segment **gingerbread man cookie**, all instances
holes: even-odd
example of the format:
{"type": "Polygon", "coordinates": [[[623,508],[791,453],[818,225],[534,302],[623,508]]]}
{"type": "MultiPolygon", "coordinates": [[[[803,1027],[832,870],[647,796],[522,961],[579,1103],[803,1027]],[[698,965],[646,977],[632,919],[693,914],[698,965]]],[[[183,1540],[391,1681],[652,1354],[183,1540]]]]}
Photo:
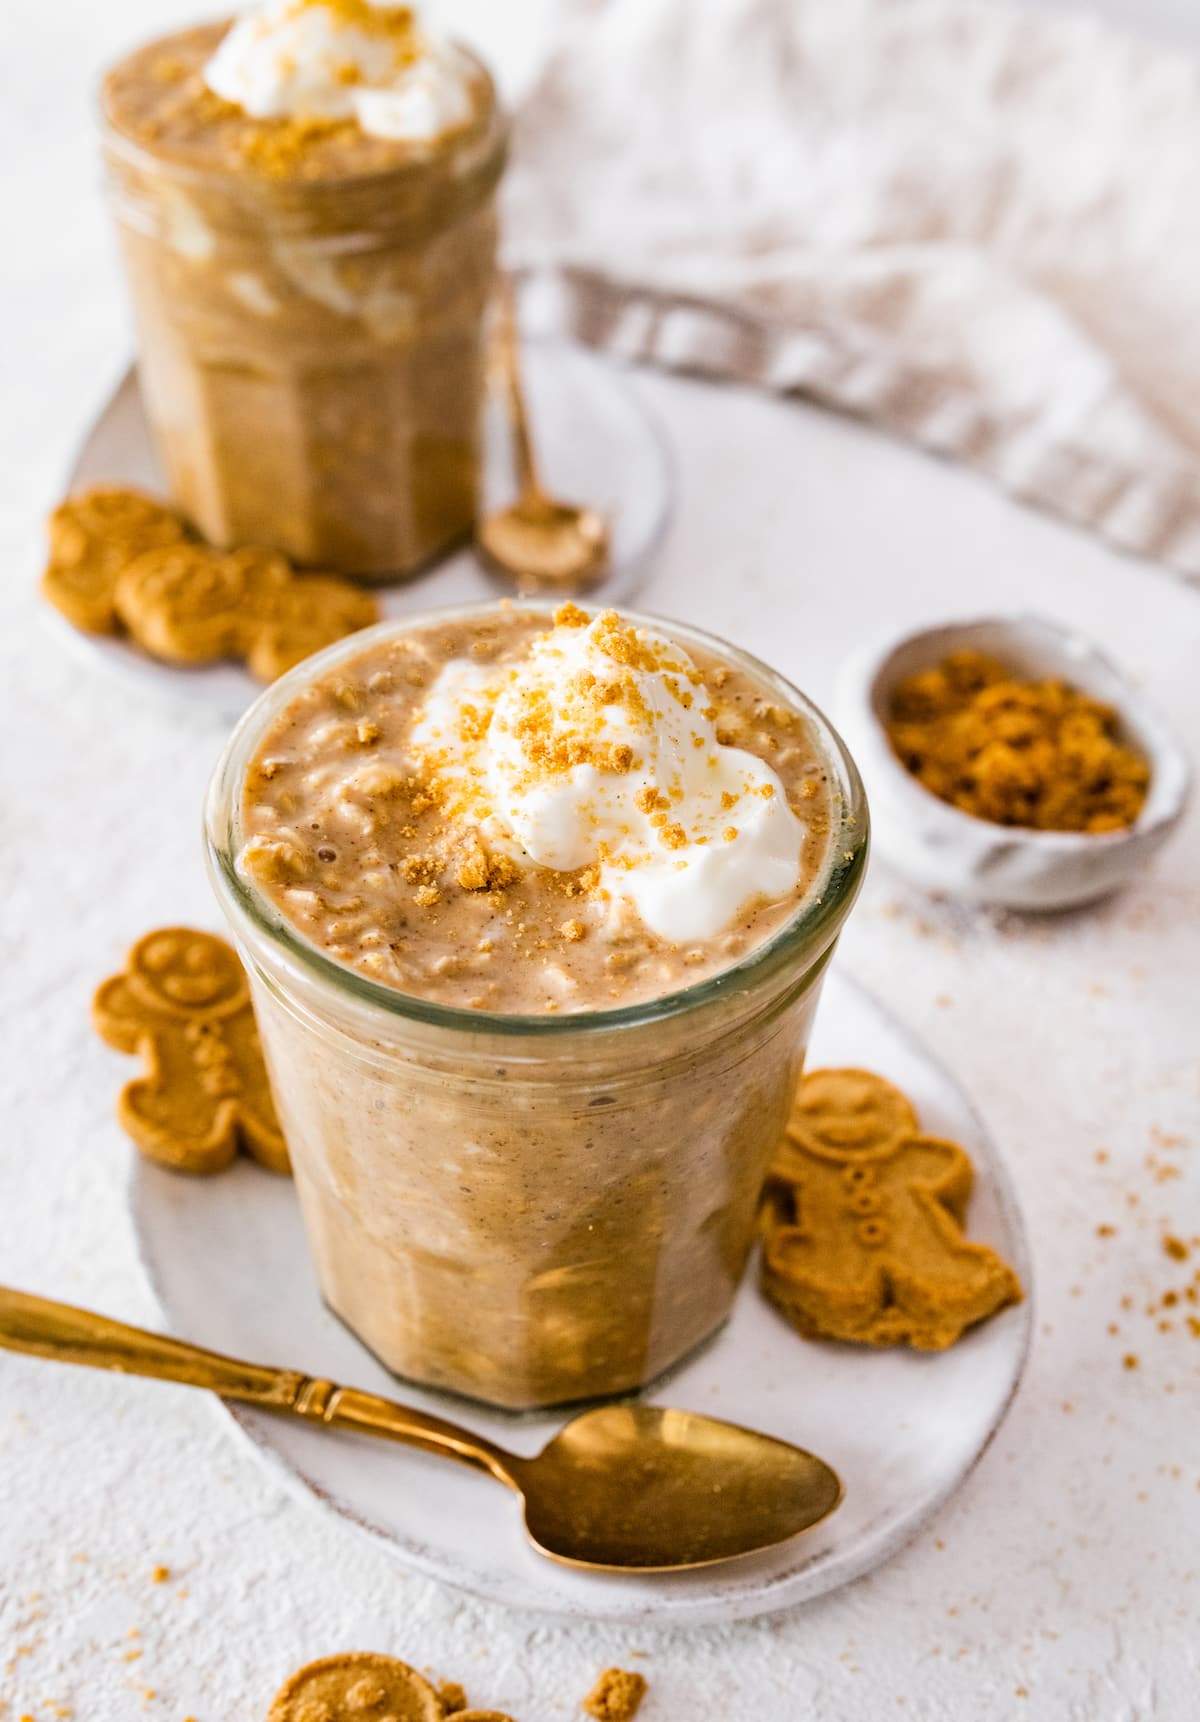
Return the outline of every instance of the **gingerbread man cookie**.
{"type": "Polygon", "coordinates": [[[421,1674],[396,1658],[366,1652],[340,1654],[309,1663],[292,1675],[275,1696],[266,1722],[443,1722],[446,1712],[435,1689],[421,1674]]]}
{"type": "Polygon", "coordinates": [[[944,1350],[968,1327],[1022,1297],[1016,1274],[990,1249],[961,1235],[973,1179],[972,1163],[959,1145],[919,1133],[914,1111],[900,1091],[865,1071],[818,1071],[802,1080],[783,1144],[773,1164],[768,1186],[762,1277],[763,1290],[803,1334],[881,1346],[905,1343],[922,1350],[944,1350]]]}
{"type": "Polygon", "coordinates": [[[50,516],[47,525],[50,559],[42,578],[42,594],[75,626],[90,633],[113,633],[119,626],[114,600],[116,583],[125,565],[148,549],[181,541],[186,534],[182,521],[172,511],[139,492],[125,487],[95,486],[62,503],[50,516]]]}
{"type": "Polygon", "coordinates": [[[268,683],[313,653],[380,619],[376,599],[347,582],[332,576],[311,574],[296,576],[285,591],[281,592],[246,645],[247,666],[256,678],[268,683]]]}
{"type": "Polygon", "coordinates": [[[147,550],[124,567],[116,583],[114,601],[117,613],[137,645],[163,661],[183,665],[207,664],[248,650],[269,613],[293,579],[288,562],[276,553],[251,547],[224,553],[196,543],[182,543],[147,550]]]}
{"type": "Polygon", "coordinates": [[[179,666],[198,666],[240,656],[258,679],[269,682],[313,652],[379,619],[377,599],[346,580],[328,574],[296,574],[285,555],[255,545],[222,550],[197,541],[177,513],[134,490],[97,486],[63,502],[49,518],[50,560],[42,581],[43,594],[76,626],[93,634],[126,631],[131,641],[156,659],[179,666]]]}
{"type": "Polygon", "coordinates": [[[118,616],[136,643],[159,660],[182,665],[204,664],[232,654],[238,641],[241,584],[218,552],[194,542],[154,548],[133,559],[120,573],[113,597],[118,616]]]}
{"type": "Polygon", "coordinates": [[[105,981],[94,996],[93,1019],[98,1032],[113,1048],[142,1056],[148,1074],[123,1088],[118,1104],[118,1117],[144,1155],[172,1169],[196,1173],[216,1173],[231,1163],[240,1144],[263,1165],[282,1174],[291,1171],[287,1149],[272,1103],[244,970],[232,948],[210,934],[171,927],[146,935],[131,949],[124,972],[105,981]]]}

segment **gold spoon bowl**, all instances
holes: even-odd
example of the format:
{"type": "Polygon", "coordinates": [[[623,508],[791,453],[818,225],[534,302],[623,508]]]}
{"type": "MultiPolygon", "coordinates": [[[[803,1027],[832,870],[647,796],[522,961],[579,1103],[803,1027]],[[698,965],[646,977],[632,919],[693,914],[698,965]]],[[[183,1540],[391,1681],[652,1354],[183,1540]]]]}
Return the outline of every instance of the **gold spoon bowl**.
{"type": "Polygon", "coordinates": [[[714,1564],[774,1546],[816,1525],[836,1508],[843,1494],[839,1478],[826,1462],[792,1444],[697,1413],[642,1405],[611,1405],[575,1416],[534,1458],[520,1457],[449,1421],[378,1396],[290,1370],[244,1362],[90,1312],[0,1287],[0,1349],[198,1387],[326,1428],[379,1436],[479,1468],[523,1496],[526,1534],[542,1554],[580,1569],[616,1572],[665,1572],[714,1564]]]}
{"type": "Polygon", "coordinates": [[[548,498],[539,490],[526,487],[515,503],[488,516],[478,526],[477,541],[487,563],[514,580],[519,591],[526,594],[557,590],[566,593],[585,589],[603,574],[608,564],[609,536],[607,525],[594,509],[548,498]]]}
{"type": "Polygon", "coordinates": [[[518,492],[514,502],[485,516],[477,527],[477,543],[485,562],[514,581],[523,594],[581,591],[605,573],[609,558],[609,527],[597,510],[550,496],[542,485],[534,450],[521,371],[517,325],[511,285],[506,278],[501,281],[496,309],[496,331],[492,357],[507,406],[518,492]]]}

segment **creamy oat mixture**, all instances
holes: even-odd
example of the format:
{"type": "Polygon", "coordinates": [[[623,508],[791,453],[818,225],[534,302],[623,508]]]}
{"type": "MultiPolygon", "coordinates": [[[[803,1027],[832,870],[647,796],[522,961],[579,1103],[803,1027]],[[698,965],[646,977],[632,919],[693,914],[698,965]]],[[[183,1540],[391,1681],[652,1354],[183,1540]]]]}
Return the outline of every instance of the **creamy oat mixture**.
{"type": "Polygon", "coordinates": [[[443,1004],[508,1013],[591,1011],[660,996],[720,971],[777,930],[821,877],[827,860],[832,788],[808,721],[735,667],[626,622],[612,611],[592,617],[570,604],[554,617],[507,608],[377,641],[300,691],[271,724],[245,776],[240,867],[297,929],[331,956],[382,983],[443,1004]]]}

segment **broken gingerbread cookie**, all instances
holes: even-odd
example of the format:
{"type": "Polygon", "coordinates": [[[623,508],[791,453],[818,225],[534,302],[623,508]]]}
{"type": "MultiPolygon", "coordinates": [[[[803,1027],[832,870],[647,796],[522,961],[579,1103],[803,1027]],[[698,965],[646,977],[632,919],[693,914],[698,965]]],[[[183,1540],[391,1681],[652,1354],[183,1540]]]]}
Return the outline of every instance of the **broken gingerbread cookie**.
{"type": "Polygon", "coordinates": [[[231,946],[209,934],[175,926],[147,934],[131,949],[124,971],[102,983],[93,1000],[93,1024],[109,1046],[141,1057],[147,1074],[125,1085],[118,1100],[118,1117],[144,1156],[174,1170],[200,1174],[215,1173],[230,1165],[240,1146],[271,1171],[290,1173],[287,1148],[274,1110],[244,969],[231,946]]]}
{"type": "MultiPolygon", "coordinates": [[[[461,1683],[445,1679],[435,1688],[424,1675],[395,1657],[369,1652],[348,1652],[319,1659],[301,1667],[286,1680],[274,1698],[265,1722],[452,1722],[515,1722],[509,1714],[488,1708],[470,1707],[461,1683]]],[[[603,1672],[580,1707],[598,1722],[632,1722],[647,1690],[647,1680],[640,1674],[613,1667],[603,1672]]]]}
{"type": "Polygon", "coordinates": [[[201,665],[249,651],[293,577],[287,561],[276,553],[249,548],[223,553],[194,542],[184,542],[144,551],[123,569],[117,581],[114,598],[117,613],[132,639],[153,657],[178,665],[201,665]]]}
{"type": "Polygon", "coordinates": [[[148,655],[174,666],[196,667],[239,656],[258,679],[268,682],[313,652],[379,619],[377,600],[348,581],[328,575],[298,573],[281,553],[254,545],[222,550],[198,541],[177,513],[132,489],[105,485],[88,490],[60,505],[49,519],[50,559],[42,580],[43,595],[78,629],[97,634],[123,633],[148,655]]]}
{"type": "Polygon", "coordinates": [[[973,1164],[960,1145],[921,1133],[915,1111],[900,1089],[867,1071],[818,1070],[801,1079],[786,1130],[764,1185],[762,1291],[805,1337],[936,1351],[949,1347],[971,1326],[1022,1298],[1018,1277],[989,1246],[968,1240],[962,1233],[973,1180],[973,1164]]]}
{"type": "Polygon", "coordinates": [[[246,662],[252,674],[262,682],[271,682],[304,659],[349,634],[371,625],[380,618],[376,599],[344,580],[327,575],[301,574],[294,577],[284,592],[271,604],[246,647],[246,662]]]}

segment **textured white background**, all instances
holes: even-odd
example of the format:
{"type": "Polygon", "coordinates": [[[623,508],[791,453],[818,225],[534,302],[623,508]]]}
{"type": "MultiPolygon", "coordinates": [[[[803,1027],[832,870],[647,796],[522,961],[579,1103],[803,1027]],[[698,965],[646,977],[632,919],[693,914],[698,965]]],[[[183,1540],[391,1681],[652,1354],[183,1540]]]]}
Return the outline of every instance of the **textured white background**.
{"type": "MultiPolygon", "coordinates": [[[[1009,1157],[1032,1225],[1040,1292],[1034,1362],[1016,1407],[985,1463],[928,1534],[872,1578],[804,1611],[728,1629],[676,1634],[564,1626],[474,1603],[404,1573],[371,1543],[287,1499],[225,1433],[214,1408],[183,1392],[5,1357],[0,1364],[0,1717],[259,1722],[279,1679],[300,1661],[346,1647],[380,1648],[465,1680],[474,1698],[532,1722],[570,1718],[600,1665],[639,1653],[653,1685],[645,1722],[1021,1718],[1036,1722],[1184,1722],[1200,1713],[1200,1339],[1158,1330],[1143,1305],[1180,1276],[1161,1251],[1162,1230],[1200,1235],[1200,811],[1149,879],[1104,908],[1047,921],[997,920],[928,904],[876,871],[839,959],[930,1041],[972,1092],[1009,1157]]],[[[67,657],[31,598],[41,508],[53,498],[74,437],[127,353],[124,309],[97,189],[86,103],[96,68],[125,44],[192,14],[187,0],[66,1],[24,8],[0,67],[6,224],[0,465],[3,925],[0,1074],[8,1096],[0,1135],[0,1280],[149,1320],[122,1195],[128,1151],[110,1111],[125,1066],[88,1032],[88,994],[140,931],[177,918],[216,925],[199,861],[198,806],[221,733],[193,715],[144,705],[67,657]]],[[[638,383],[669,423],[681,469],[680,520],[642,603],[725,632],[827,698],[837,660],[865,630],[1014,600],[1079,623],[1142,675],[1200,753],[1200,596],[889,441],[797,406],[646,375],[638,383]]],[[[1158,0],[1145,21],[1186,35],[1190,7],[1158,0]]],[[[545,15],[547,0],[527,0],[506,18],[545,15]]]]}

